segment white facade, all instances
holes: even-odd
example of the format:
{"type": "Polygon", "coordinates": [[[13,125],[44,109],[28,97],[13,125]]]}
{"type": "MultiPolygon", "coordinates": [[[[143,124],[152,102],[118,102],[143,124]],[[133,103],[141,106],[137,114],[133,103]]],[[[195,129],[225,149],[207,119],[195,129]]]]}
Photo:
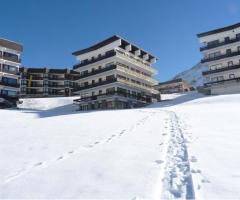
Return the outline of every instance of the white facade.
{"type": "Polygon", "coordinates": [[[240,93],[240,32],[240,24],[236,24],[234,25],[215,30],[204,33],[198,34],[200,41],[203,45],[201,48],[204,58],[202,59],[202,63],[206,63],[209,69],[209,70],[203,73],[207,81],[204,85],[211,90],[211,94],[219,94],[240,93]]]}
{"type": "Polygon", "coordinates": [[[21,63],[20,55],[22,51],[22,45],[19,44],[5,39],[0,39],[0,99],[2,103],[4,99],[13,98],[17,98],[19,90],[19,67],[21,63]]]}
{"type": "MultiPolygon", "coordinates": [[[[80,62],[74,69],[80,73],[82,77],[77,81],[79,85],[79,89],[76,93],[80,94],[81,99],[86,99],[78,102],[89,109],[99,108],[103,101],[109,102],[109,108],[121,108],[137,106],[137,104],[141,105],[147,103],[144,99],[147,95],[152,101],[152,94],[157,95],[159,92],[152,87],[158,83],[152,77],[157,71],[150,65],[156,62],[156,58],[152,56],[140,49],[117,36],[112,36],[114,41],[110,41],[106,44],[97,46],[100,48],[93,48],[87,52],[81,53],[78,55],[74,54],[80,62]],[[111,105],[117,102],[118,102],[119,106],[111,105]],[[135,98],[136,95],[140,98],[135,98]]],[[[102,42],[101,44],[106,42],[102,42]]]]}

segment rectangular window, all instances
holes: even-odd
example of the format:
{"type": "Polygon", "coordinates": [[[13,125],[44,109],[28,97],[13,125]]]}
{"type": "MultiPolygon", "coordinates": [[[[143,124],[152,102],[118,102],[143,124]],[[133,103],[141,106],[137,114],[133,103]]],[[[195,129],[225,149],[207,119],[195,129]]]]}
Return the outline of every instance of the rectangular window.
{"type": "Polygon", "coordinates": [[[237,35],[236,33],[236,38],[239,39],[240,39],[240,33],[238,33],[237,35]]]}
{"type": "Polygon", "coordinates": [[[226,42],[230,41],[230,37],[226,37],[224,38],[225,42],[226,42]]]}
{"type": "Polygon", "coordinates": [[[229,79],[234,79],[235,78],[235,74],[229,74],[229,79]]]}
{"type": "Polygon", "coordinates": [[[233,61],[229,61],[228,63],[228,67],[233,66],[233,61]]]}
{"type": "Polygon", "coordinates": [[[240,46],[238,46],[237,49],[238,52],[240,52],[240,46]]]}
{"type": "Polygon", "coordinates": [[[231,49],[227,49],[226,52],[227,55],[230,55],[231,53],[231,49]]]}

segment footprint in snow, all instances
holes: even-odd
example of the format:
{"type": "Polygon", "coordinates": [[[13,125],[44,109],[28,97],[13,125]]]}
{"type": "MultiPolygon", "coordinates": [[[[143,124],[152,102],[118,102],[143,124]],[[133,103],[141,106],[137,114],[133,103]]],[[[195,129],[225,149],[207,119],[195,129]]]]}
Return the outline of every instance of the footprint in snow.
{"type": "Polygon", "coordinates": [[[62,160],[63,158],[63,156],[61,156],[56,160],[62,160]]]}
{"type": "Polygon", "coordinates": [[[68,154],[70,154],[74,153],[74,151],[69,151],[68,154]]]}
{"type": "Polygon", "coordinates": [[[191,162],[197,162],[197,158],[195,156],[191,156],[190,161],[191,162]]]}
{"type": "Polygon", "coordinates": [[[39,162],[33,165],[36,167],[36,166],[40,166],[44,163],[41,162],[39,162]]]}
{"type": "Polygon", "coordinates": [[[160,164],[161,164],[165,161],[159,160],[155,160],[155,163],[160,164]]]}

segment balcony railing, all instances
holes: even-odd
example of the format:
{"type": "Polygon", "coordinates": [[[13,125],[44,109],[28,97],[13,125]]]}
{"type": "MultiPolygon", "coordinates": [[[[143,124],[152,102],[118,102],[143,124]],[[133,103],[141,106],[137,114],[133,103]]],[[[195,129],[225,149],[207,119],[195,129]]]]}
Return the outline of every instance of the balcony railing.
{"type": "Polygon", "coordinates": [[[18,63],[21,63],[21,59],[19,58],[17,58],[5,55],[0,55],[0,58],[6,60],[18,63]]]}
{"type": "Polygon", "coordinates": [[[32,76],[30,79],[30,76],[22,76],[22,79],[26,79],[39,80],[43,80],[43,77],[37,76],[32,76]]]}
{"type": "Polygon", "coordinates": [[[108,71],[118,68],[117,67],[116,65],[112,65],[101,69],[97,69],[93,71],[83,74],[80,75],[79,78],[80,79],[94,75],[102,73],[108,71]]]}
{"type": "Polygon", "coordinates": [[[39,87],[43,87],[43,84],[32,84],[29,86],[27,84],[27,87],[39,87]]]}
{"type": "Polygon", "coordinates": [[[231,53],[218,56],[211,58],[205,58],[201,60],[201,63],[209,62],[222,59],[226,58],[240,55],[240,51],[236,51],[238,52],[233,52],[231,53]]]}
{"type": "Polygon", "coordinates": [[[104,59],[109,58],[116,55],[116,53],[113,49],[112,51],[106,52],[107,53],[103,56],[96,58],[92,60],[88,60],[86,61],[73,66],[73,69],[77,69],[77,68],[85,66],[96,62],[104,59]]]}
{"type": "Polygon", "coordinates": [[[215,84],[220,84],[221,83],[235,81],[239,82],[240,81],[240,77],[235,77],[237,78],[227,79],[216,81],[209,82],[204,84],[205,87],[208,87],[215,84]]]}
{"type": "Polygon", "coordinates": [[[55,88],[64,88],[66,86],[64,85],[48,85],[48,87],[55,88]]]}
{"type": "Polygon", "coordinates": [[[240,41],[240,38],[234,38],[236,39],[231,39],[227,41],[220,42],[215,44],[210,44],[206,46],[202,47],[200,47],[200,51],[202,51],[214,48],[225,45],[240,41]]]}
{"type": "Polygon", "coordinates": [[[114,92],[105,93],[97,95],[86,97],[81,97],[80,99],[76,99],[73,101],[78,102],[86,102],[96,100],[100,99],[99,98],[100,96],[101,100],[105,97],[113,96],[115,95],[124,97],[129,98],[140,101],[146,101],[146,96],[140,95],[135,95],[123,92],[117,91],[112,91],[114,92]]]}
{"type": "Polygon", "coordinates": [[[11,83],[3,81],[0,81],[0,85],[9,86],[9,87],[13,87],[17,88],[21,86],[20,85],[19,83],[11,83]]]}
{"type": "Polygon", "coordinates": [[[80,87],[77,87],[73,89],[74,92],[79,91],[92,88],[99,86],[100,86],[112,83],[117,82],[117,78],[113,78],[113,79],[103,81],[88,85],[80,87]]]}
{"type": "Polygon", "coordinates": [[[0,70],[0,72],[9,73],[7,74],[19,75],[19,72],[17,71],[12,71],[4,69],[0,70]]]}
{"type": "Polygon", "coordinates": [[[47,79],[52,80],[65,80],[65,78],[63,77],[50,77],[47,79]]]}
{"type": "Polygon", "coordinates": [[[234,66],[230,66],[226,67],[213,70],[210,70],[202,72],[202,75],[206,75],[216,73],[230,70],[239,69],[240,67],[240,65],[232,65],[234,66]]]}

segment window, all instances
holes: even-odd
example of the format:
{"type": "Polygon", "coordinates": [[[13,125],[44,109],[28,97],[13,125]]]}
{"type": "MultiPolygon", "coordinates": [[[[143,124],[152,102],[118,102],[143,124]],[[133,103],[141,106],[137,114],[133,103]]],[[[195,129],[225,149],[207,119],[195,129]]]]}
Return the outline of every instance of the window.
{"type": "Polygon", "coordinates": [[[233,61],[229,61],[228,63],[228,67],[233,66],[233,61]]]}
{"type": "Polygon", "coordinates": [[[101,83],[102,82],[102,78],[99,78],[98,82],[101,83]]]}
{"type": "Polygon", "coordinates": [[[239,39],[240,39],[240,33],[238,33],[237,35],[236,33],[236,38],[239,39]]]}
{"type": "Polygon", "coordinates": [[[231,49],[227,49],[226,52],[227,55],[230,55],[231,53],[231,49]]]}
{"type": "Polygon", "coordinates": [[[115,79],[115,76],[114,75],[110,75],[105,78],[107,79],[105,80],[110,81],[115,79]]]}
{"type": "Polygon", "coordinates": [[[226,37],[224,38],[225,42],[226,42],[230,41],[230,37],[226,37]]]}
{"type": "Polygon", "coordinates": [[[99,71],[102,67],[100,66],[98,66],[99,71]]]}
{"type": "Polygon", "coordinates": [[[95,94],[95,92],[92,92],[92,96],[96,95],[95,94]]]}
{"type": "Polygon", "coordinates": [[[234,79],[235,78],[235,74],[229,74],[229,78],[232,79],[234,79]]]}
{"type": "Polygon", "coordinates": [[[4,96],[16,97],[17,96],[17,92],[15,91],[5,90],[1,90],[1,94],[4,96]]]}
{"type": "Polygon", "coordinates": [[[111,88],[107,88],[106,90],[106,94],[114,94],[115,92],[115,88],[113,87],[111,88]]]}
{"type": "Polygon", "coordinates": [[[95,84],[95,80],[92,80],[92,84],[95,84]]]}
{"type": "Polygon", "coordinates": [[[211,41],[207,43],[207,46],[213,46],[218,44],[219,42],[219,40],[213,40],[215,41],[211,41]]]}
{"type": "Polygon", "coordinates": [[[84,86],[88,86],[88,82],[84,82],[84,86]]]}
{"type": "Polygon", "coordinates": [[[237,49],[238,52],[240,52],[240,46],[238,46],[237,49]]]}
{"type": "Polygon", "coordinates": [[[99,94],[102,94],[102,90],[99,90],[99,94]]]}

